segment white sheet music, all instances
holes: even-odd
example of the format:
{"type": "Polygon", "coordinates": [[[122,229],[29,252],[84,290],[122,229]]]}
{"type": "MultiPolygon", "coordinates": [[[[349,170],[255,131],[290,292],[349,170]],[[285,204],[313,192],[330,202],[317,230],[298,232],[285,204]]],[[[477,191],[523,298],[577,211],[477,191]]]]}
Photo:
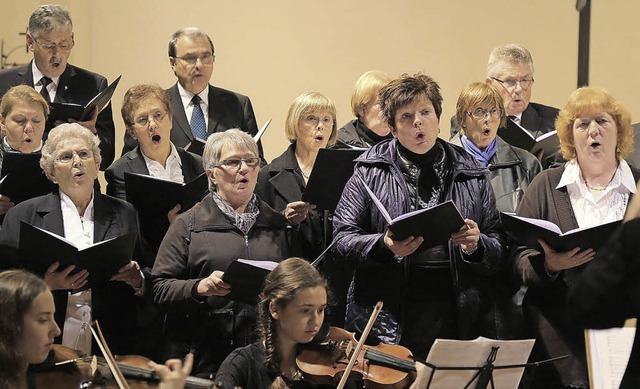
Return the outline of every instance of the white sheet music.
{"type": "Polygon", "coordinates": [[[588,343],[589,347],[591,376],[591,388],[596,389],[618,389],[622,380],[628,363],[636,332],[635,326],[625,327],[621,328],[614,328],[603,330],[587,330],[589,339],[588,343]]]}

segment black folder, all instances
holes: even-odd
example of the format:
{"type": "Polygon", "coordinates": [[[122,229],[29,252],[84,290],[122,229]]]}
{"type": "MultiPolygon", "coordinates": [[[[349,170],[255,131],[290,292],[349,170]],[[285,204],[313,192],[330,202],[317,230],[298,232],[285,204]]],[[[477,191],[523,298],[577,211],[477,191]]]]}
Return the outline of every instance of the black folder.
{"type": "Polygon", "coordinates": [[[526,150],[535,155],[537,155],[540,150],[544,150],[544,156],[549,156],[557,152],[560,148],[559,139],[555,130],[535,137],[527,130],[518,124],[514,122],[515,126],[512,126],[512,129],[504,128],[499,128],[497,133],[503,140],[512,145],[526,150]]]}
{"type": "Polygon", "coordinates": [[[58,120],[66,122],[71,118],[80,121],[87,121],[91,116],[95,108],[97,107],[99,112],[104,109],[111,99],[122,76],[118,76],[109,86],[95,96],[90,102],[85,105],[61,102],[50,102],[50,114],[47,122],[53,123],[58,120]]]}
{"type": "Polygon", "coordinates": [[[3,155],[2,168],[0,184],[0,194],[8,196],[13,203],[17,204],[25,200],[51,193],[55,186],[46,176],[39,164],[41,153],[32,153],[28,154],[8,152],[3,155]]]}
{"type": "Polygon", "coordinates": [[[231,285],[231,292],[225,297],[228,299],[254,305],[258,302],[258,297],[262,290],[266,277],[278,264],[277,262],[239,259],[229,264],[223,275],[222,280],[231,285]]]}
{"type": "Polygon", "coordinates": [[[595,250],[602,246],[620,225],[622,221],[617,221],[604,224],[595,227],[573,230],[562,233],[559,227],[552,223],[544,220],[516,216],[505,213],[501,213],[501,221],[506,232],[517,242],[521,245],[543,252],[542,248],[538,242],[539,239],[543,240],[555,250],[561,252],[565,252],[578,247],[585,249],[591,248],[595,250]]]}
{"type": "Polygon", "coordinates": [[[316,158],[313,168],[302,196],[302,200],[315,205],[318,209],[327,210],[335,210],[346,184],[351,177],[356,163],[355,159],[361,155],[366,149],[358,148],[343,148],[341,149],[320,149],[316,158]]]}
{"type": "Polygon", "coordinates": [[[451,234],[458,231],[465,225],[465,221],[453,201],[449,200],[430,208],[426,208],[404,214],[392,219],[380,201],[365,183],[361,181],[376,206],[387,222],[389,230],[394,234],[394,240],[403,240],[410,236],[416,237],[421,236],[425,239],[420,248],[426,249],[445,243],[450,239],[451,234]]]}
{"type": "Polygon", "coordinates": [[[26,263],[28,268],[37,274],[44,275],[48,267],[55,262],[61,263],[58,270],[62,270],[71,265],[77,266],[74,272],[84,269],[89,270],[89,275],[87,287],[97,286],[106,282],[123,266],[130,262],[132,258],[137,235],[135,231],[118,237],[100,242],[81,250],[62,237],[37,227],[31,225],[23,221],[20,227],[19,256],[26,263]]]}
{"type": "Polygon", "coordinates": [[[161,179],[147,175],[128,172],[124,174],[127,201],[134,205],[140,214],[160,214],[165,215],[177,204],[181,204],[181,212],[188,210],[201,200],[208,192],[208,179],[205,173],[201,174],[189,183],[183,184],[171,181],[161,179]]]}
{"type": "Polygon", "coordinates": [[[206,142],[207,141],[199,138],[194,138],[184,149],[189,152],[202,156],[206,142]]]}

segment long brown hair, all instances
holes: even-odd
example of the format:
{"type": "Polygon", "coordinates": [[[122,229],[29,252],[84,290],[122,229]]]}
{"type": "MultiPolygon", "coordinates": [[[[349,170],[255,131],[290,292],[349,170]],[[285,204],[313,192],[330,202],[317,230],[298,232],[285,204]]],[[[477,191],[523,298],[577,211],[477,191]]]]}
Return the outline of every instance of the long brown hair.
{"type": "Polygon", "coordinates": [[[45,282],[40,278],[24,270],[8,270],[0,274],[0,388],[13,387],[19,382],[27,380],[25,376],[27,364],[20,346],[24,325],[24,317],[27,311],[31,308],[34,301],[39,295],[47,289],[45,282]]]}
{"type": "MultiPolygon", "coordinates": [[[[265,365],[268,373],[280,375],[280,365],[276,326],[276,321],[272,318],[269,308],[270,302],[282,308],[286,307],[296,296],[302,290],[320,286],[327,289],[327,282],[309,262],[301,258],[294,257],[283,261],[266,278],[261,300],[259,304],[258,327],[265,346],[265,365]]],[[[280,388],[287,387],[279,376],[273,383],[272,388],[280,388]]]]}

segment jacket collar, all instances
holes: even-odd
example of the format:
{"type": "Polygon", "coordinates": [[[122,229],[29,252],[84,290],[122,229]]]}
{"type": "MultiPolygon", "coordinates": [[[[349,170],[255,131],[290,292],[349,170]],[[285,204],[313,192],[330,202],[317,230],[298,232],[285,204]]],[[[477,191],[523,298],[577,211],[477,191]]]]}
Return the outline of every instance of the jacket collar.
{"type": "MultiPolygon", "coordinates": [[[[188,225],[192,223],[192,229],[204,229],[202,230],[212,229],[219,230],[236,229],[226,218],[215,203],[211,195],[207,195],[201,202],[187,213],[187,218],[193,218],[193,220],[187,220],[188,225]]],[[[258,205],[259,213],[253,228],[259,227],[262,228],[284,228],[289,225],[283,215],[275,211],[258,198],[258,205]]]]}
{"type": "MultiPolygon", "coordinates": [[[[496,152],[489,162],[488,169],[493,170],[521,164],[522,160],[518,154],[517,154],[512,146],[497,136],[498,143],[498,147],[496,152]]],[[[462,147],[461,137],[462,133],[457,133],[450,141],[451,144],[462,147]]]]}
{"type": "Polygon", "coordinates": [[[268,168],[269,177],[269,183],[273,186],[274,190],[280,194],[288,202],[298,201],[302,196],[302,187],[296,176],[295,170],[298,169],[298,164],[295,155],[295,143],[292,143],[282,155],[272,161],[268,168]]]}

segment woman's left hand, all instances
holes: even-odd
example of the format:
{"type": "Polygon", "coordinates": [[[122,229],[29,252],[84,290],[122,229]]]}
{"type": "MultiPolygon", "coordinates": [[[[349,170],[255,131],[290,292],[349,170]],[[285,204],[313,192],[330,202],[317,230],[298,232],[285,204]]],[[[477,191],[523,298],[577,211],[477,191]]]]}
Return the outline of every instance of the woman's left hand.
{"type": "Polygon", "coordinates": [[[470,219],[465,219],[465,225],[459,231],[452,234],[451,239],[456,243],[460,245],[464,252],[470,253],[474,251],[477,247],[480,235],[480,231],[477,223],[470,219]]]}
{"type": "Polygon", "coordinates": [[[185,356],[184,365],[180,359],[171,359],[166,361],[164,365],[157,364],[154,362],[149,362],[149,367],[159,375],[161,380],[160,387],[162,389],[180,389],[184,388],[186,376],[187,378],[191,372],[193,364],[193,353],[189,353],[185,356]]]}
{"type": "Polygon", "coordinates": [[[130,286],[135,289],[139,289],[142,285],[142,277],[139,264],[135,261],[130,261],[128,264],[122,267],[118,271],[118,273],[111,277],[110,281],[119,281],[124,282],[130,286]]]}

